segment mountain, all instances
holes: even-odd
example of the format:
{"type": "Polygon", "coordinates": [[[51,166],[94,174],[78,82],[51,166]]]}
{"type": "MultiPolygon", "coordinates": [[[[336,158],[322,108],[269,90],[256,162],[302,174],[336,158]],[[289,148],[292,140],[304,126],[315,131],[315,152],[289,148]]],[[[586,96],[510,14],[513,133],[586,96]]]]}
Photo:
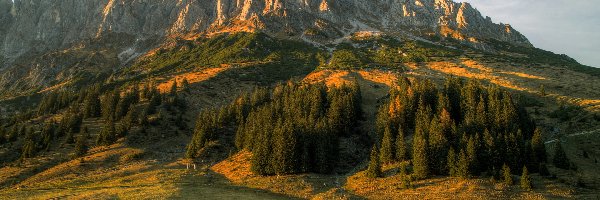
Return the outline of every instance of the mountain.
{"type": "Polygon", "coordinates": [[[291,37],[299,37],[309,29],[321,31],[330,39],[337,39],[347,33],[362,30],[396,32],[423,38],[434,35],[447,36],[473,43],[487,39],[493,39],[518,45],[531,46],[528,39],[508,25],[502,24],[494,24],[489,17],[484,17],[468,3],[457,3],[450,0],[386,0],[366,1],[344,0],[216,0],[142,1],[124,0],[82,1],[69,0],[59,1],[31,0],[17,0],[14,4],[9,0],[3,0],[0,4],[0,20],[4,26],[0,30],[0,52],[7,60],[13,60],[27,53],[38,53],[66,47],[85,40],[100,37],[108,33],[121,33],[133,35],[135,40],[142,40],[154,37],[166,37],[174,35],[196,34],[243,30],[259,30],[275,35],[283,35],[291,37]]]}
{"type": "Polygon", "coordinates": [[[600,122],[600,70],[579,64],[572,58],[536,48],[522,34],[505,24],[495,24],[468,4],[444,0],[33,0],[0,0],[0,196],[18,199],[90,198],[95,199],[195,199],[287,199],[291,197],[311,199],[487,199],[556,198],[596,199],[600,180],[598,171],[600,122]],[[516,175],[521,175],[520,186],[512,184],[516,175]]]}

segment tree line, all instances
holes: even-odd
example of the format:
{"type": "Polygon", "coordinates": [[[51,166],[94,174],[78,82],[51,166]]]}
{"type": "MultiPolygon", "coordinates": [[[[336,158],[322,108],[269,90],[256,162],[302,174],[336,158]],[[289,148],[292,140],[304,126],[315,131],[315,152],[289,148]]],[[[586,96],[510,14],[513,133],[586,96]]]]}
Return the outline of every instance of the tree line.
{"type": "MultiPolygon", "coordinates": [[[[541,168],[545,168],[547,158],[541,132],[523,107],[515,99],[512,94],[495,86],[486,86],[474,80],[465,81],[458,78],[448,78],[440,89],[429,80],[401,78],[397,87],[390,91],[390,100],[379,108],[376,125],[379,139],[376,154],[372,153],[371,162],[391,163],[410,160],[415,178],[424,178],[435,175],[446,175],[462,177],[476,176],[483,173],[498,176],[503,166],[510,169],[511,173],[516,174],[523,166],[536,172],[541,168]]],[[[377,176],[377,164],[371,164],[368,171],[373,176],[377,176]]]]}
{"type": "Polygon", "coordinates": [[[250,93],[243,94],[230,104],[219,108],[202,112],[199,116],[192,140],[188,146],[187,157],[199,157],[210,142],[225,134],[231,133],[230,127],[235,127],[234,139],[233,143],[239,151],[245,149],[253,152],[251,170],[259,175],[290,174],[307,172],[330,173],[336,168],[339,138],[353,134],[358,121],[362,115],[360,104],[361,98],[360,88],[357,83],[352,83],[338,87],[328,87],[323,84],[302,84],[290,82],[276,86],[271,90],[264,88],[259,88],[250,93]]]}
{"type": "MultiPolygon", "coordinates": [[[[189,83],[185,79],[179,85],[175,82],[167,93],[160,93],[153,84],[144,85],[140,91],[138,86],[122,91],[118,88],[102,90],[101,85],[95,85],[76,92],[60,91],[50,92],[43,97],[38,106],[34,115],[21,119],[3,119],[3,124],[0,128],[0,144],[11,143],[19,145],[21,150],[20,158],[31,158],[43,151],[49,151],[52,145],[69,144],[75,144],[74,155],[78,157],[84,155],[90,145],[109,145],[115,143],[118,138],[126,136],[131,127],[139,126],[144,130],[146,126],[151,125],[148,120],[148,116],[157,115],[161,116],[164,111],[180,117],[185,110],[186,103],[180,92],[189,93],[189,83]],[[83,127],[83,121],[90,118],[101,119],[103,123],[100,130],[95,138],[91,138],[88,127],[83,127]],[[44,117],[52,116],[38,124],[32,124],[27,122],[39,117],[44,117]],[[88,139],[93,139],[93,144],[88,144],[88,139]]],[[[176,125],[186,126],[181,122],[176,125]]]]}

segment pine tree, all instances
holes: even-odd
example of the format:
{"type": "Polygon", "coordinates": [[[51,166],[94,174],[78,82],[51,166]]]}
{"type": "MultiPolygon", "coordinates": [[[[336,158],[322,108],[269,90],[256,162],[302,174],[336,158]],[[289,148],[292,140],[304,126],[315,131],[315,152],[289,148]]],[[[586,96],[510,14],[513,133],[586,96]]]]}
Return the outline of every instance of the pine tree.
{"type": "Polygon", "coordinates": [[[26,140],[24,144],[23,143],[21,158],[30,158],[34,157],[37,152],[37,148],[35,143],[36,142],[31,139],[27,139],[29,140],[26,140]]]}
{"type": "Polygon", "coordinates": [[[468,159],[468,174],[477,175],[479,171],[478,165],[478,161],[477,144],[475,137],[471,136],[470,138],[469,136],[469,141],[467,143],[466,151],[466,155],[468,159]]]}
{"type": "Polygon", "coordinates": [[[429,175],[430,167],[428,161],[427,143],[424,132],[421,127],[417,127],[414,135],[413,142],[413,155],[412,157],[414,173],[416,177],[420,179],[425,178],[429,175]]]}
{"type": "Polygon", "coordinates": [[[396,159],[399,161],[404,161],[409,159],[409,153],[407,152],[408,148],[405,141],[404,130],[402,126],[399,126],[398,130],[398,134],[396,138],[396,159]]]}
{"type": "Polygon", "coordinates": [[[520,182],[521,188],[525,190],[530,191],[532,188],[531,177],[530,179],[529,173],[526,166],[524,166],[523,169],[522,176],[521,174],[520,182]]]}
{"type": "Polygon", "coordinates": [[[432,172],[439,175],[445,174],[447,171],[446,166],[447,168],[447,153],[449,144],[444,132],[444,129],[438,117],[434,117],[431,121],[429,132],[429,156],[432,172]]]}
{"type": "Polygon", "coordinates": [[[467,178],[471,175],[469,167],[470,165],[469,159],[467,153],[466,154],[464,150],[461,150],[458,157],[458,161],[456,165],[456,172],[457,176],[463,178],[467,178]]]}
{"type": "Polygon", "coordinates": [[[563,148],[560,140],[557,140],[556,142],[553,160],[553,164],[557,167],[563,169],[569,169],[570,165],[570,161],[567,156],[563,148]]]}
{"type": "Polygon", "coordinates": [[[382,168],[379,154],[377,146],[373,146],[370,156],[370,161],[366,172],[366,176],[370,178],[377,178],[382,176],[382,168]]]}
{"type": "Polygon", "coordinates": [[[189,94],[190,92],[190,85],[187,79],[185,78],[184,78],[181,85],[182,89],[183,92],[184,90],[184,92],[189,94]]]}
{"type": "Polygon", "coordinates": [[[546,162],[547,158],[546,151],[543,139],[541,130],[538,128],[536,128],[532,137],[531,142],[531,146],[533,153],[536,162],[546,162]]]}
{"type": "Polygon", "coordinates": [[[177,80],[176,82],[175,80],[171,86],[169,93],[169,96],[173,97],[177,96],[177,80]]]}
{"type": "Polygon", "coordinates": [[[384,132],[381,144],[380,157],[381,162],[384,163],[391,163],[394,159],[394,154],[393,150],[394,140],[393,136],[389,127],[387,127],[384,132]]]}
{"type": "Polygon", "coordinates": [[[75,157],[80,157],[84,156],[87,152],[88,150],[87,139],[85,134],[80,134],[77,138],[74,151],[75,157]]]}
{"type": "Polygon", "coordinates": [[[56,134],[55,133],[55,127],[53,123],[46,123],[46,124],[42,130],[41,134],[42,138],[42,149],[49,150],[52,142],[56,134]]]}
{"type": "Polygon", "coordinates": [[[88,92],[84,100],[84,103],[83,114],[85,118],[90,118],[99,117],[101,114],[101,104],[98,92],[94,90],[95,91],[88,92]]]}
{"type": "Polygon", "coordinates": [[[454,148],[450,148],[447,159],[447,168],[450,176],[454,177],[458,176],[457,156],[455,152],[454,148]]]}
{"type": "Polygon", "coordinates": [[[504,181],[504,183],[510,186],[511,185],[513,185],[513,180],[510,168],[508,165],[504,164],[502,168],[503,175],[504,181]]]}
{"type": "Polygon", "coordinates": [[[297,162],[299,158],[298,149],[298,142],[293,125],[289,120],[284,123],[280,121],[278,126],[275,130],[274,135],[274,147],[273,152],[275,160],[273,162],[275,173],[280,175],[296,173],[298,168],[297,162]]]}
{"type": "Polygon", "coordinates": [[[160,94],[155,94],[154,96],[153,94],[148,105],[146,109],[146,115],[151,115],[156,113],[157,109],[157,108],[161,103],[161,99],[160,94]]]}
{"type": "Polygon", "coordinates": [[[114,122],[109,121],[107,123],[99,134],[97,139],[96,142],[97,145],[110,145],[117,141],[117,135],[114,122]]]}

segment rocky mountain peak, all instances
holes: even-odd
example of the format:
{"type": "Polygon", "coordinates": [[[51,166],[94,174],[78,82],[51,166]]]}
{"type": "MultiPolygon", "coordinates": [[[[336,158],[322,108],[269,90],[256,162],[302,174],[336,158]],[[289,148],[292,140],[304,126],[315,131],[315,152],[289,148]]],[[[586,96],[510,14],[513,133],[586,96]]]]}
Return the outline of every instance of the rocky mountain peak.
{"type": "Polygon", "coordinates": [[[489,18],[485,18],[468,3],[458,3],[451,0],[375,0],[369,1],[347,0],[192,0],[160,1],[128,0],[76,1],[18,0],[13,4],[11,0],[0,0],[0,21],[3,25],[0,29],[0,52],[5,58],[13,59],[29,52],[39,52],[66,47],[83,40],[100,37],[105,33],[121,33],[128,34],[140,39],[181,34],[199,34],[217,32],[260,30],[273,35],[300,39],[307,37],[304,32],[309,29],[322,32],[319,42],[332,41],[347,34],[364,30],[373,31],[401,33],[413,37],[423,37],[435,35],[450,37],[472,43],[485,39],[493,39],[520,45],[531,46],[527,38],[507,25],[493,23],[489,18]]]}

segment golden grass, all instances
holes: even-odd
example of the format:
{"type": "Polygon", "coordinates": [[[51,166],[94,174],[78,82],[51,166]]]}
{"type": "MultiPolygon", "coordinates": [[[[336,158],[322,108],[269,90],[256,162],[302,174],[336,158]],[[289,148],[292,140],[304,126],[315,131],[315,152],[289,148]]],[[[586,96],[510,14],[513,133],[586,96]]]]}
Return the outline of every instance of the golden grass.
{"type": "Polygon", "coordinates": [[[517,84],[513,81],[504,77],[498,76],[494,72],[494,71],[481,65],[475,64],[474,61],[466,64],[459,65],[451,62],[444,61],[442,62],[435,62],[427,63],[427,67],[432,69],[443,73],[461,77],[476,79],[481,80],[486,80],[496,85],[520,91],[532,91],[529,89],[521,86],[517,84]]]}
{"type": "Polygon", "coordinates": [[[386,171],[386,177],[376,179],[372,179],[365,176],[365,172],[360,172],[351,176],[347,180],[346,189],[358,195],[371,199],[536,199],[559,198],[573,198],[575,192],[567,186],[558,184],[551,185],[544,179],[534,176],[534,183],[537,188],[530,192],[521,190],[518,185],[512,186],[507,186],[501,183],[495,183],[485,179],[464,179],[448,177],[437,177],[412,182],[413,187],[408,189],[403,189],[401,176],[394,174],[398,164],[384,166],[384,171],[386,171]],[[546,189],[553,186],[552,190],[546,189]]]}
{"type": "Polygon", "coordinates": [[[266,190],[275,193],[289,195],[301,198],[310,198],[318,194],[318,193],[327,191],[334,185],[333,183],[335,178],[330,176],[312,174],[281,176],[259,176],[252,173],[250,168],[252,153],[245,151],[243,151],[211,167],[211,170],[222,175],[234,184],[240,185],[251,188],[266,190]]]}
{"type": "Polygon", "coordinates": [[[164,93],[169,92],[172,86],[175,82],[179,85],[183,82],[184,79],[188,81],[191,84],[200,82],[205,81],[216,76],[220,73],[228,69],[227,67],[221,67],[217,68],[210,68],[204,69],[200,71],[181,74],[176,75],[172,77],[165,81],[162,81],[162,83],[158,84],[157,89],[162,93],[164,93]]]}

